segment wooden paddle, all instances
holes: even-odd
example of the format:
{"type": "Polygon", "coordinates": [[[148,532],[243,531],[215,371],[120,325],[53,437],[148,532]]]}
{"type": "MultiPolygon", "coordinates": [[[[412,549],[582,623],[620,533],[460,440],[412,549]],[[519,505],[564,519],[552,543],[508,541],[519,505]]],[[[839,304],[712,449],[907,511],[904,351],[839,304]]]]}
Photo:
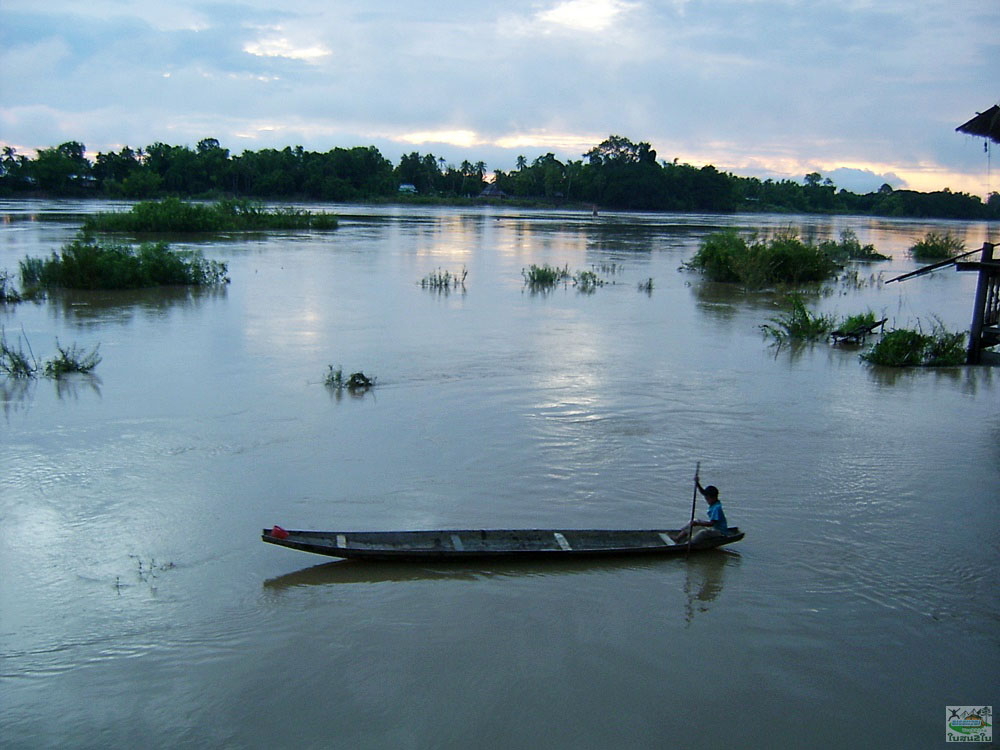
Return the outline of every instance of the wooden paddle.
{"type": "Polygon", "coordinates": [[[688,529],[689,534],[687,542],[687,549],[686,554],[689,554],[693,535],[693,525],[696,509],[700,469],[700,460],[696,465],[696,471],[691,513],[688,529]]]}

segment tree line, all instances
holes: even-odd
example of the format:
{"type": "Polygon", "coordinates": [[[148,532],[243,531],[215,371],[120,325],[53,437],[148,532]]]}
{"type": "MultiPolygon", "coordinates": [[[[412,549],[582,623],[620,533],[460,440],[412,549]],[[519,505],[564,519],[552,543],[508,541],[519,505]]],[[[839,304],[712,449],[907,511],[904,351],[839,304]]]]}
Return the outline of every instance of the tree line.
{"type": "Polygon", "coordinates": [[[886,183],[878,191],[860,194],[837,188],[831,180],[813,171],[802,182],[738,176],[705,166],[660,160],[649,144],[613,135],[575,160],[560,161],[550,152],[529,161],[520,155],[512,171],[495,170],[493,184],[488,184],[486,163],[463,161],[458,167],[433,154],[407,153],[394,165],[374,147],[334,148],[325,152],[306,151],[302,146],[248,151],[234,156],[214,138],[201,139],[194,148],[157,143],[142,148],[98,153],[94,162],[87,158],[84,144],[74,141],[39,150],[32,159],[5,145],[0,158],[0,195],[74,196],[97,195],[116,198],[145,199],[167,196],[194,197],[239,197],[280,200],[352,201],[410,199],[399,190],[443,201],[474,198],[507,199],[550,205],[587,204],[613,209],[660,211],[842,213],[925,218],[1000,219],[1000,195],[992,193],[985,204],[978,196],[947,190],[926,193],[894,189],[886,183]]]}

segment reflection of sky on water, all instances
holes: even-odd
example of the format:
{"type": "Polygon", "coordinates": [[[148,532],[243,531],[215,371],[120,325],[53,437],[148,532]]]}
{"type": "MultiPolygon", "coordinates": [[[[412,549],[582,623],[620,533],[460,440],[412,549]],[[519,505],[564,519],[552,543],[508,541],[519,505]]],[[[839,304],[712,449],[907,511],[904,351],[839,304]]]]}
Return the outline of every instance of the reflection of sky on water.
{"type": "MultiPolygon", "coordinates": [[[[73,736],[81,727],[126,726],[141,712],[153,745],[171,738],[179,714],[200,725],[224,720],[260,736],[259,700],[327,735],[329,713],[311,708],[318,693],[359,715],[423,698],[405,724],[427,738],[439,728],[426,717],[444,707],[471,726],[504,704],[519,717],[545,703],[538,669],[564,687],[564,717],[586,725],[589,706],[650,706],[640,712],[659,722],[663,706],[719,692],[711,677],[677,686],[676,673],[721,674],[736,704],[765,712],[775,704],[790,716],[846,700],[848,713],[877,702],[899,719],[909,745],[925,738],[921,706],[945,702],[933,677],[947,672],[949,688],[973,692],[988,679],[985,663],[949,673],[948,655],[926,637],[988,650],[997,613],[991,587],[997,555],[987,518],[997,480],[996,373],[986,367],[900,372],[867,367],[850,347],[770,348],[757,327],[775,312],[776,295],[747,295],[676,270],[713,226],[808,225],[819,238],[849,227],[893,256],[892,272],[913,269],[905,244],[940,223],[876,221],[853,217],[670,216],[466,209],[343,207],[341,228],[331,233],[288,233],[192,243],[230,266],[233,283],[219,293],[187,295],[164,291],[95,299],[69,296],[0,310],[8,336],[24,329],[42,359],[55,341],[102,348],[94,380],[2,382],[4,451],[0,452],[0,592],[4,605],[6,671],[29,678],[8,682],[5,707],[18,728],[73,736]],[[704,481],[720,487],[729,522],[749,532],[732,555],[589,566],[376,572],[333,566],[298,572],[310,558],[259,543],[260,527],[279,522],[289,528],[670,527],[688,520],[695,462],[704,481]],[[583,296],[571,287],[533,296],[524,289],[521,269],[532,263],[568,264],[572,272],[609,262],[621,264],[615,283],[583,296]],[[321,383],[329,364],[377,376],[379,385],[361,398],[335,397],[321,383]],[[465,294],[430,294],[418,281],[437,268],[469,271],[465,294]],[[136,567],[153,559],[174,564],[150,583],[136,567]],[[131,694],[165,695],[158,708],[126,702],[131,694]],[[899,660],[899,648],[921,650],[921,660],[899,660]],[[652,294],[637,292],[636,282],[653,276],[652,294]]],[[[950,272],[899,284],[842,289],[809,299],[817,309],[844,314],[871,306],[898,321],[938,313],[955,330],[968,326],[971,276],[950,272]]],[[[56,247],[70,224],[17,222],[0,227],[0,268],[56,247]]],[[[816,718],[826,729],[845,730],[831,715],[816,718]]]]}

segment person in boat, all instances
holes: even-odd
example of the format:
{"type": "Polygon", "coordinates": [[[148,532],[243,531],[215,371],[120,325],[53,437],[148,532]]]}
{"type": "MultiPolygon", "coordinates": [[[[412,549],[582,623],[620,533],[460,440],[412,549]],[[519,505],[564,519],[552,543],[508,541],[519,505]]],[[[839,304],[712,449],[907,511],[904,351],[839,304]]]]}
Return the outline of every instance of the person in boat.
{"type": "Polygon", "coordinates": [[[728,533],[728,527],[727,520],[720,501],[718,488],[712,485],[703,488],[697,475],[695,479],[697,489],[706,500],[708,507],[708,520],[696,519],[676,533],[670,536],[678,543],[687,542],[689,535],[698,527],[709,527],[723,534],[728,533]]]}

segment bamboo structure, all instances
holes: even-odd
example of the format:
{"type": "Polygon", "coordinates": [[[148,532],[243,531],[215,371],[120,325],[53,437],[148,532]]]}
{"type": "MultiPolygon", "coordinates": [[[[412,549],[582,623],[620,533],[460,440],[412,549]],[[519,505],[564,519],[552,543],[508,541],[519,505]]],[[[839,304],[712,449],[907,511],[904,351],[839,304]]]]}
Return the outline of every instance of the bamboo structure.
{"type": "Polygon", "coordinates": [[[994,243],[984,242],[979,262],[959,262],[955,264],[958,271],[978,271],[979,275],[974,305],[967,356],[967,364],[977,364],[981,362],[983,349],[1000,344],[1000,259],[994,261],[993,254],[995,247],[994,243]]]}

